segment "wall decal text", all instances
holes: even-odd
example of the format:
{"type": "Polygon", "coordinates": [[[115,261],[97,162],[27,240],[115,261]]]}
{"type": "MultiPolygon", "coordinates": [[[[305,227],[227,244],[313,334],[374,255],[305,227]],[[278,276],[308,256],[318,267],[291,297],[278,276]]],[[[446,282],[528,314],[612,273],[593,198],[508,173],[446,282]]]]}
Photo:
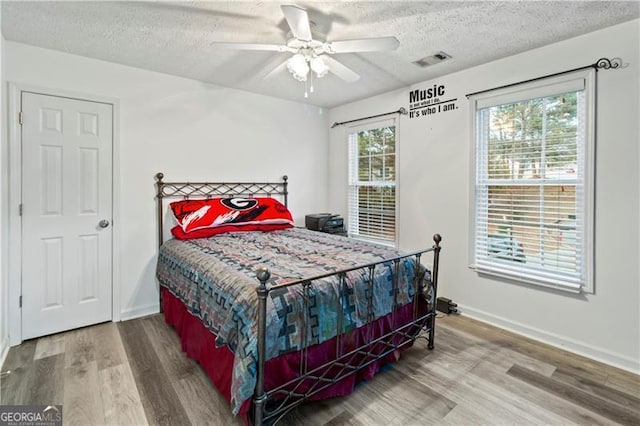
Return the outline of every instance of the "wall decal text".
{"type": "Polygon", "coordinates": [[[436,84],[426,89],[416,89],[409,92],[409,118],[416,118],[454,110],[459,108],[456,104],[457,98],[446,99],[446,93],[445,86],[436,84]]]}

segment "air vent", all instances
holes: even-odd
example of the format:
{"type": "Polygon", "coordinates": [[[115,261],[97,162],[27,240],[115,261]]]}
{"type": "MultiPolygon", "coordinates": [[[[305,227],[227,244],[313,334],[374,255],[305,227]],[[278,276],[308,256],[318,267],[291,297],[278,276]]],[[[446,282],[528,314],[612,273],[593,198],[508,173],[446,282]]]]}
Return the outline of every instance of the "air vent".
{"type": "Polygon", "coordinates": [[[433,65],[449,59],[452,57],[445,52],[441,51],[433,55],[428,56],[418,60],[414,61],[413,63],[421,67],[425,67],[433,65]]]}

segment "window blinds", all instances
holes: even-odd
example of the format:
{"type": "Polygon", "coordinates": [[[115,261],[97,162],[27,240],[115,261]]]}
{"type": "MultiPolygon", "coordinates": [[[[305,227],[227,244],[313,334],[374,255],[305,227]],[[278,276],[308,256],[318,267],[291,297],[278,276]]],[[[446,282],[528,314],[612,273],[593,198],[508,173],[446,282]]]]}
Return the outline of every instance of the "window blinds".
{"type": "Polygon", "coordinates": [[[362,238],[395,245],[396,237],[396,135],[395,120],[383,120],[363,126],[351,128],[348,135],[349,155],[349,197],[348,201],[349,215],[348,219],[350,236],[362,238]]]}
{"type": "Polygon", "coordinates": [[[587,240],[590,236],[591,208],[591,194],[587,123],[587,78],[570,76],[561,82],[558,78],[505,93],[493,93],[476,101],[475,123],[476,141],[475,223],[474,264],[479,271],[574,291],[582,289],[589,282],[587,240]]]}

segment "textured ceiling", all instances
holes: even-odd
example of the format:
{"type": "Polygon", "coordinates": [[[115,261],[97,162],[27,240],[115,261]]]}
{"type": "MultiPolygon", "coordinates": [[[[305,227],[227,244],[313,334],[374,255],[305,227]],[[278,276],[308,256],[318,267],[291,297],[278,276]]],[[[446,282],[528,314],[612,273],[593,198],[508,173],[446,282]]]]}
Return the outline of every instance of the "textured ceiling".
{"type": "Polygon", "coordinates": [[[5,39],[94,58],[296,101],[304,101],[304,84],[294,80],[287,71],[264,77],[291,54],[274,52],[222,50],[212,45],[214,41],[231,42],[284,43],[287,39],[288,27],[280,9],[280,4],[293,4],[305,8],[314,24],[314,38],[329,41],[394,35],[400,42],[399,49],[391,52],[346,53],[333,56],[362,76],[359,81],[348,83],[331,74],[315,81],[316,91],[305,101],[318,106],[332,107],[422,81],[640,17],[640,3],[612,1],[478,1],[284,2],[259,1],[205,2],[57,2],[2,1],[2,32],[5,39]],[[454,58],[428,68],[420,68],[411,62],[443,50],[454,58]]]}

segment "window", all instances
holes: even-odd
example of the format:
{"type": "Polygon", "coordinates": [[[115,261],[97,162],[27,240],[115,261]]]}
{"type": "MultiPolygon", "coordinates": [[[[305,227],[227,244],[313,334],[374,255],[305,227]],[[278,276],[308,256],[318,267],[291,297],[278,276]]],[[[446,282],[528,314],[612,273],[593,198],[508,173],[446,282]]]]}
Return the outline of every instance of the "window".
{"type": "Polygon", "coordinates": [[[349,149],[349,235],[354,237],[392,245],[396,245],[396,196],[397,138],[395,120],[386,120],[382,122],[372,123],[368,126],[351,129],[348,137],[349,149]]]}
{"type": "Polygon", "coordinates": [[[479,272],[572,291],[592,291],[593,209],[593,70],[589,70],[486,93],[474,98],[475,156],[474,212],[472,253],[474,266],[479,272]]]}

